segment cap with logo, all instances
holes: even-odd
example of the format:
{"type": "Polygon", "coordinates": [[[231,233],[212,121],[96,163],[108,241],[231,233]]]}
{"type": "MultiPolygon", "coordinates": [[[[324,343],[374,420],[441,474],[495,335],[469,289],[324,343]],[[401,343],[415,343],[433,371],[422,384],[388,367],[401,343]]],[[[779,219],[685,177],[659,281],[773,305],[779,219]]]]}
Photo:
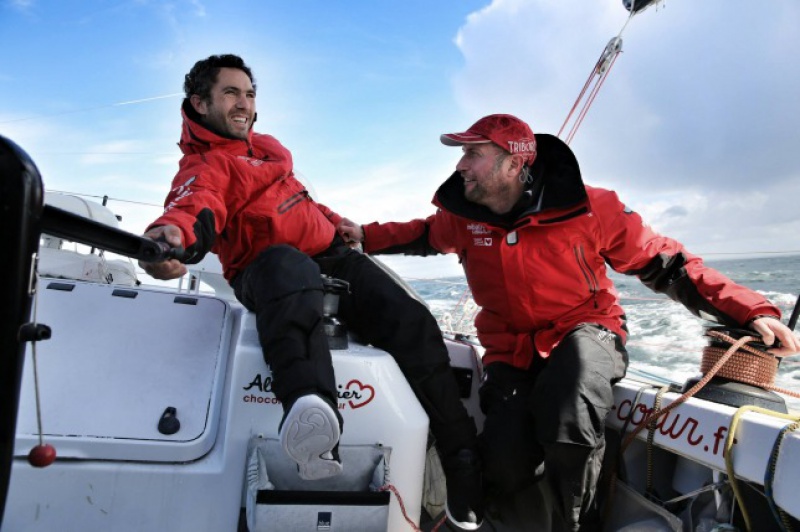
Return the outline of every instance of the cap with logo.
{"type": "Polygon", "coordinates": [[[471,144],[493,143],[511,154],[519,154],[524,155],[526,164],[531,165],[536,158],[537,148],[536,139],[530,127],[525,122],[514,116],[505,114],[494,114],[482,118],[463,133],[450,133],[441,135],[440,139],[443,144],[450,146],[459,146],[471,144]]]}

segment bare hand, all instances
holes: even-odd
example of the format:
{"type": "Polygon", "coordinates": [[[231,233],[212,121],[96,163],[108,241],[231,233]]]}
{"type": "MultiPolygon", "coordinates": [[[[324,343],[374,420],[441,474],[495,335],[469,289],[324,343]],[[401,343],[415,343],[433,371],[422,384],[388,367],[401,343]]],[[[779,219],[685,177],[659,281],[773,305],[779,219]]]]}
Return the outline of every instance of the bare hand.
{"type": "MultiPolygon", "coordinates": [[[[156,279],[163,280],[171,280],[185,275],[187,272],[186,266],[174,258],[159,262],[147,262],[139,261],[139,266],[144,269],[146,273],[156,279]]],[[[154,240],[163,239],[173,248],[181,247],[183,244],[181,231],[177,226],[171,225],[166,225],[153,228],[146,232],[143,236],[154,240]]]]}
{"type": "Polygon", "coordinates": [[[774,345],[776,339],[781,343],[781,347],[769,349],[769,352],[778,357],[782,357],[792,355],[800,352],[800,341],[794,333],[776,317],[764,317],[754,320],[749,326],[761,336],[765,345],[769,346],[774,345]]]}
{"type": "Polygon", "coordinates": [[[352,247],[356,246],[364,240],[364,233],[362,227],[358,224],[344,217],[337,226],[336,228],[338,232],[344,240],[347,243],[352,247]]]}

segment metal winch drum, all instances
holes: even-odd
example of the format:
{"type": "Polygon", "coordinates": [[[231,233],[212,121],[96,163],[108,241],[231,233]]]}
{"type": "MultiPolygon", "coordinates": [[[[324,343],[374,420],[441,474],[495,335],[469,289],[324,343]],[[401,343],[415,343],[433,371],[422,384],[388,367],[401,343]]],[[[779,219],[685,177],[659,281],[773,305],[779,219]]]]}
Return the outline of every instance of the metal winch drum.
{"type": "Polygon", "coordinates": [[[328,340],[329,348],[333,350],[343,350],[348,348],[348,336],[346,327],[337,317],[340,295],[349,292],[349,282],[323,275],[322,279],[324,295],[323,298],[323,327],[328,340]]]}

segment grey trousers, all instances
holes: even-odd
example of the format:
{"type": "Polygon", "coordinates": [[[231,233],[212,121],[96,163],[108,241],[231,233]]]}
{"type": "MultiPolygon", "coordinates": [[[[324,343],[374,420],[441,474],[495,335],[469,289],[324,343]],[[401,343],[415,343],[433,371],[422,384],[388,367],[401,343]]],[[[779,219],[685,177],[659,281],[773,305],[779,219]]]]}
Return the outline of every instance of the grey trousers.
{"type": "Polygon", "coordinates": [[[537,359],[529,370],[523,370],[498,362],[486,367],[487,377],[481,388],[481,407],[486,416],[480,443],[487,493],[491,499],[503,501],[528,488],[537,481],[544,480],[553,499],[553,530],[600,530],[596,491],[605,445],[605,418],[613,404],[612,386],[625,375],[628,359],[623,342],[618,336],[596,325],[583,324],[568,334],[547,359],[537,359]]]}

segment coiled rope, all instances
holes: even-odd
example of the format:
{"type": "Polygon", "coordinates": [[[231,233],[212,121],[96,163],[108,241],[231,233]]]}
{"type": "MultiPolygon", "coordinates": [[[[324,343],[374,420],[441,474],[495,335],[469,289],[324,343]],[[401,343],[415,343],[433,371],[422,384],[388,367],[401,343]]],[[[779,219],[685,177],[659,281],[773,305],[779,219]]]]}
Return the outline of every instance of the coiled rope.
{"type": "Polygon", "coordinates": [[[701,368],[703,377],[690,389],[664,408],[656,408],[630,433],[626,437],[620,449],[623,453],[639,433],[660,418],[693,396],[714,377],[719,376],[727,379],[757,386],[800,398],[800,393],[774,386],[778,363],[777,358],[770,354],[747,344],[753,342],[760,342],[761,338],[757,336],[742,336],[738,340],[720,331],[708,330],[706,334],[732,345],[727,350],[710,346],[704,347],[701,368]]]}
{"type": "MultiPolygon", "coordinates": [[[[775,386],[774,384],[778,369],[779,359],[767,352],[745,343],[735,351],[729,354],[730,349],[726,349],[710,346],[704,347],[701,365],[701,372],[705,374],[710,371],[724,356],[724,362],[715,374],[720,377],[730,380],[756,386],[795,397],[800,398],[800,393],[775,386]]],[[[734,338],[719,331],[707,331],[707,335],[717,338],[732,345],[736,342],[734,338]]],[[[761,338],[745,336],[749,341],[759,341],[761,338]]]]}

